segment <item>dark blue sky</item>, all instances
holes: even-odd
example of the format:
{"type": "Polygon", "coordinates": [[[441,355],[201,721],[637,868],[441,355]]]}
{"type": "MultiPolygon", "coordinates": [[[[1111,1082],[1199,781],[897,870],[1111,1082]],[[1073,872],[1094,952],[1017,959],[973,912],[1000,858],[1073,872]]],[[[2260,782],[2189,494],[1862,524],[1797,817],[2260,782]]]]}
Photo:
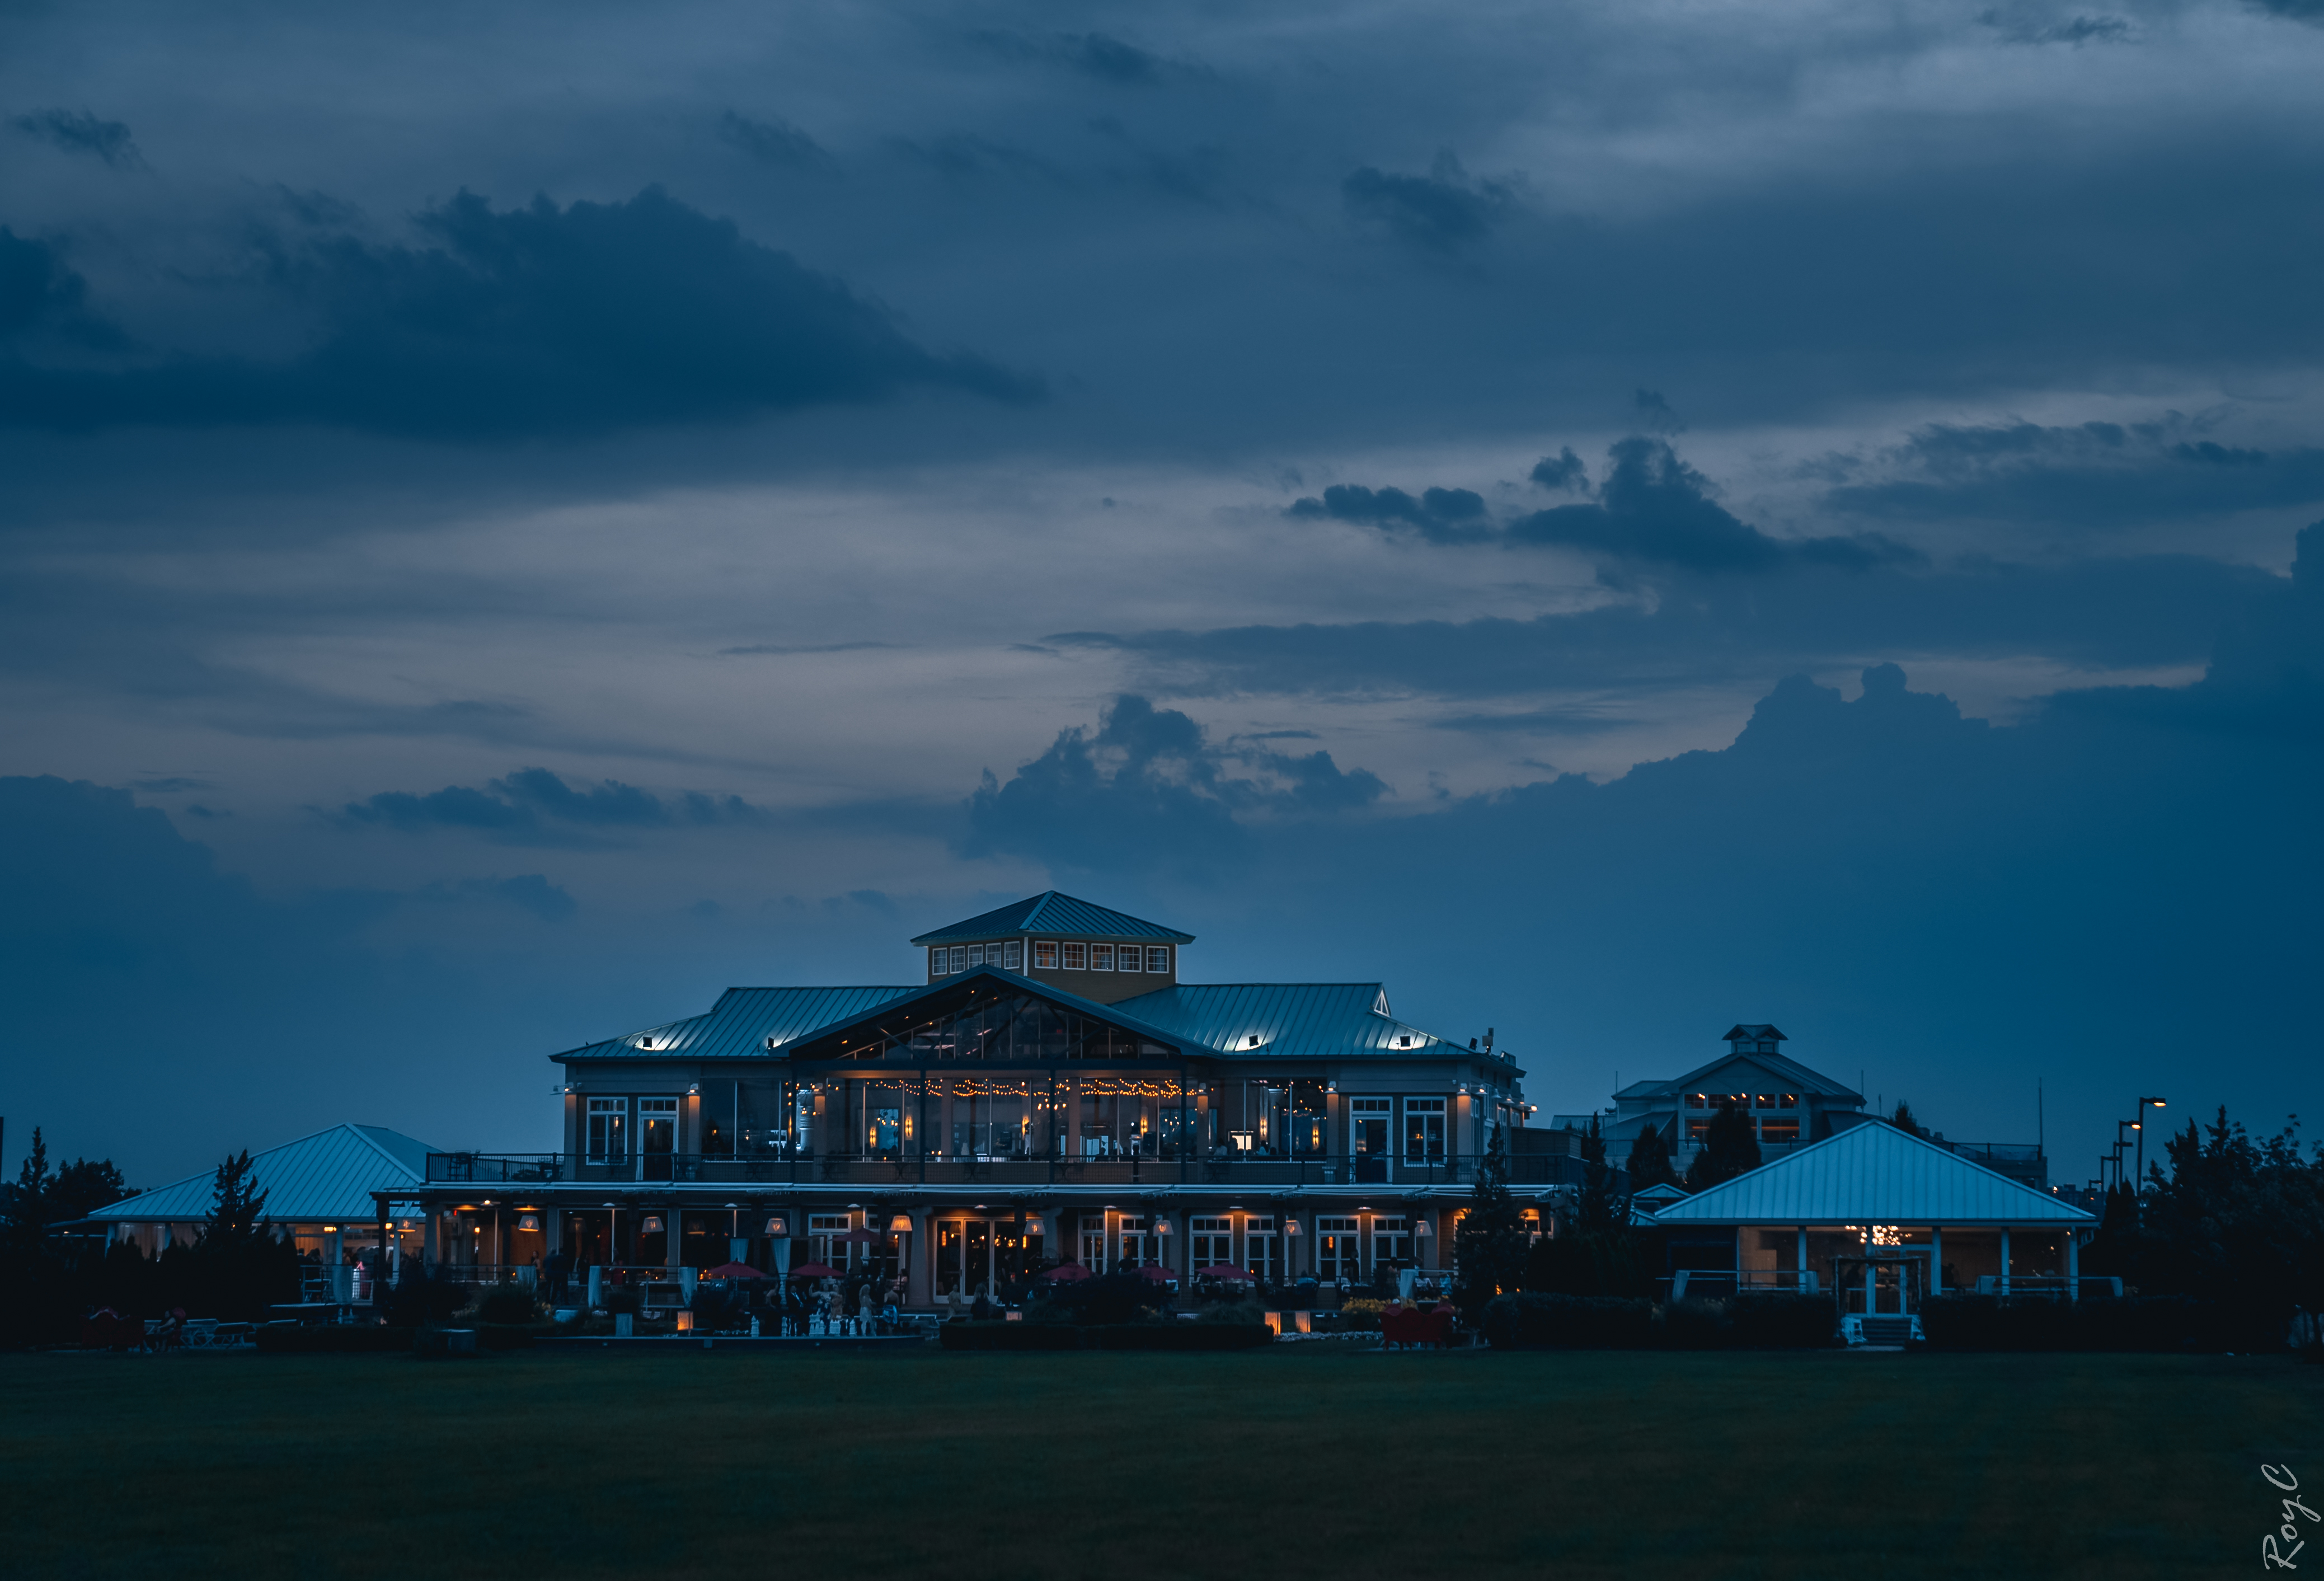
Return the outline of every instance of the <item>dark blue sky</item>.
{"type": "Polygon", "coordinates": [[[152,1181],[344,1118],[394,1124],[446,1145],[541,1145],[552,1049],[700,1008],[727,983],[909,980],[913,931],[1054,884],[1194,931],[1192,975],[1386,979],[1400,1013],[1453,1036],[1498,1026],[1550,1111],[1700,1062],[1735,1019],[1778,1022],[1797,1056],[1972,1139],[2030,1137],[2039,1078],[2061,1176],[2080,1179],[2142,1091],[2271,1124],[2324,1098],[2310,1049],[2324,723],[2323,528],[2324,346],[2324,28],[2310,5],[2115,6],[1285,7],[928,5],[407,7],[389,15],[142,5],[15,7],[0,24],[0,974],[15,1035],[0,1112],[152,1181]]]}

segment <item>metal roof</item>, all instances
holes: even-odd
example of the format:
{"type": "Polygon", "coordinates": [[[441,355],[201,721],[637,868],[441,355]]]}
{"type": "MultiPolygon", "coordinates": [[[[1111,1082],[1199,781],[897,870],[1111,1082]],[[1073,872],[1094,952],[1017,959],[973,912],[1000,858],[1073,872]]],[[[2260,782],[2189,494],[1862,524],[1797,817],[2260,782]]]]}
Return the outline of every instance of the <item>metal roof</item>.
{"type": "MultiPolygon", "coordinates": [[[[1031,994],[1069,1010],[1174,1047],[1189,1043],[1185,1035],[1125,1011],[1129,1000],[1111,1004],[1099,1003],[997,966],[983,966],[906,991],[897,1000],[866,1009],[801,1033],[794,1041],[819,1040],[872,1020],[879,1012],[899,1007],[906,1002],[940,996],[987,977],[1010,989],[1031,994]]],[[[1206,1054],[1216,1050],[1196,1047],[1182,1047],[1181,1053],[1206,1054]]]]}
{"type": "Polygon", "coordinates": [[[1782,1080],[1787,1086],[1823,1096],[1861,1100],[1859,1093],[1779,1053],[1729,1050],[1681,1077],[1667,1081],[1634,1083],[1616,1096],[1620,1097],[1659,1096],[1704,1089],[1710,1077],[1723,1067],[1738,1062],[1755,1065],[1782,1080]]]}
{"type": "Polygon", "coordinates": [[[2058,1226],[2094,1225],[2094,1216],[1885,1122],[1858,1124],[1660,1210],[1655,1223],[1730,1225],[1889,1225],[2058,1226]]]}
{"type": "Polygon", "coordinates": [[[1466,1049],[1392,1017],[1383,985],[1376,983],[1320,984],[1178,985],[1119,1002],[1113,1009],[1138,1016],[1181,1039],[1231,1055],[1277,1058],[1402,1055],[1466,1049]],[[1408,1046],[1397,1047],[1399,1037],[1411,1039],[1408,1046]]]}
{"type": "MultiPolygon", "coordinates": [[[[344,1123],[253,1156],[252,1175],[258,1188],[266,1191],[265,1217],[275,1223],[372,1223],[376,1213],[372,1193],[422,1184],[429,1144],[384,1128],[344,1123]]],[[[88,1216],[93,1220],[135,1223],[185,1222],[207,1218],[214,1203],[216,1174],[214,1169],[103,1207],[88,1216]]]]}
{"type": "Polygon", "coordinates": [[[819,987],[733,987],[724,992],[709,1012],[644,1029],[549,1057],[556,1061],[637,1058],[641,1054],[693,1059],[765,1058],[771,1038],[779,1047],[837,1022],[845,1021],[923,991],[923,985],[819,987]]]}
{"type": "Polygon", "coordinates": [[[1194,936],[1052,891],[913,938],[913,945],[972,941],[1015,934],[1043,933],[1100,938],[1129,938],[1180,944],[1193,943],[1194,936]]]}

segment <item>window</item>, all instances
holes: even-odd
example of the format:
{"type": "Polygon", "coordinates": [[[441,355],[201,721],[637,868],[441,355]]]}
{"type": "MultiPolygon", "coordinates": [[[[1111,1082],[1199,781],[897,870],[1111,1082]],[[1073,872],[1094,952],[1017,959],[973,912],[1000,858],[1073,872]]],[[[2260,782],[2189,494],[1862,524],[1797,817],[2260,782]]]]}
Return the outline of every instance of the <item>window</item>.
{"type": "Polygon", "coordinates": [[[1103,1215],[1088,1215],[1081,1219],[1081,1263],[1093,1273],[1103,1273],[1107,1268],[1105,1222],[1103,1215]]]}
{"type": "Polygon", "coordinates": [[[1119,1222],[1119,1267],[1125,1270],[1157,1263],[1157,1235],[1152,1231],[1148,1219],[1142,1216],[1122,1215],[1119,1222]]]}
{"type": "Polygon", "coordinates": [[[1373,1219],[1372,1245],[1373,1266],[1377,1267],[1384,1259],[1392,1264],[1408,1262],[1412,1260],[1412,1241],[1410,1222],[1407,1217],[1378,1216],[1373,1219]]]}
{"type": "Polygon", "coordinates": [[[1361,1277],[1359,1241],[1359,1220],[1353,1216],[1318,1216],[1316,1236],[1319,1276],[1323,1280],[1358,1281],[1361,1277]]]}
{"type": "Polygon", "coordinates": [[[1143,969],[1140,948],[1133,946],[1121,946],[1117,951],[1117,971],[1136,973],[1143,969]]]}
{"type": "Polygon", "coordinates": [[[1686,1136],[1689,1142],[1701,1143],[1708,1134],[1709,1120],[1689,1117],[1686,1123],[1686,1136]]]}
{"type": "Polygon", "coordinates": [[[1245,1223],[1246,1254],[1242,1264],[1260,1281],[1270,1283],[1276,1281],[1282,1267],[1281,1244],[1275,1216],[1247,1216],[1245,1223]]]}
{"type": "Polygon", "coordinates": [[[1799,1121],[1795,1115],[1779,1117],[1771,1115],[1762,1117],[1759,1123],[1759,1135],[1762,1142],[1787,1143],[1796,1142],[1799,1139],[1799,1121]]]}
{"type": "Polygon", "coordinates": [[[627,1151],[626,1115],[627,1100],[623,1098],[591,1098],[587,1100],[586,1157],[589,1162],[617,1162],[625,1158],[627,1151]]]}
{"type": "Polygon", "coordinates": [[[1441,1162],[1445,1157],[1446,1100],[1441,1098],[1409,1098],[1405,1101],[1406,1126],[1406,1160],[1409,1163],[1441,1162]]]}
{"type": "Polygon", "coordinates": [[[1021,969],[1022,949],[1021,941],[1010,940],[1001,947],[1004,953],[1003,965],[1005,969],[1015,971],[1021,969]]]}
{"type": "Polygon", "coordinates": [[[1089,970],[1108,973],[1113,969],[1114,947],[1103,944],[1093,944],[1089,947],[1089,970]]]}
{"type": "Polygon", "coordinates": [[[833,1267],[844,1267],[854,1248],[844,1240],[850,1228],[850,1216],[845,1214],[810,1215],[808,1221],[808,1233],[814,1251],[814,1260],[833,1267]]]}
{"type": "Polygon", "coordinates": [[[955,974],[964,971],[967,966],[965,947],[955,946],[950,948],[950,971],[955,974]]]}
{"type": "Polygon", "coordinates": [[[1087,970],[1087,946],[1078,942],[1067,942],[1062,945],[1062,968],[1070,971],[1087,970]]]}
{"type": "Polygon", "coordinates": [[[1351,1098],[1349,1105],[1351,1118],[1351,1151],[1359,1155],[1384,1155],[1388,1150],[1388,1128],[1392,1100],[1386,1098],[1351,1098]]]}
{"type": "Polygon", "coordinates": [[[949,952],[944,948],[932,948],[929,952],[929,971],[931,975],[947,975],[949,971],[949,952]]]}
{"type": "Polygon", "coordinates": [[[1761,1093],[1756,1096],[1756,1106],[1764,1109],[1790,1108],[1795,1106],[1796,1099],[1794,1095],[1780,1095],[1761,1093]]]}
{"type": "Polygon", "coordinates": [[[1193,1268],[1198,1269],[1223,1264],[1233,1265],[1231,1219],[1223,1216],[1195,1216],[1189,1220],[1190,1249],[1193,1268]]]}
{"type": "Polygon", "coordinates": [[[985,950],[982,945],[968,946],[968,966],[973,968],[985,965],[985,950]]]}
{"type": "Polygon", "coordinates": [[[1033,946],[1033,956],[1035,969],[1056,971],[1057,965],[1057,944],[1054,941],[1036,941],[1033,946]]]}
{"type": "Polygon", "coordinates": [[[1145,949],[1145,970],[1149,973],[1167,973],[1171,970],[1170,952],[1167,947],[1150,947],[1145,949]]]}
{"type": "Polygon", "coordinates": [[[1707,1106],[1708,1101],[1706,1095],[1700,1093],[1687,1095],[1685,1104],[1688,1108],[1701,1109],[1707,1106]]]}

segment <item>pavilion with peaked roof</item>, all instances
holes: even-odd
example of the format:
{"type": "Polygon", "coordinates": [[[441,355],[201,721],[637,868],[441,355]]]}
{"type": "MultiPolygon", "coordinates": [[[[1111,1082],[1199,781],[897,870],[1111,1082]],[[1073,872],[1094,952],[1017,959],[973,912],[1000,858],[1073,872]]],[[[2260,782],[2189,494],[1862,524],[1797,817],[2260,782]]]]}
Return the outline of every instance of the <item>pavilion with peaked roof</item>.
{"type": "MultiPolygon", "coordinates": [[[[1496,1127],[1524,1123],[1523,1072],[1508,1050],[1404,1022],[1380,982],[1199,984],[1182,980],[1189,932],[1052,890],[912,937],[920,982],[880,985],[731,987],[708,1010],[558,1052],[561,1145],[556,1153],[435,1153],[420,1193],[428,1258],[470,1279],[499,1277],[487,1251],[573,1257],[578,1279],[592,1268],[664,1284],[685,1271],[739,1262],[771,1271],[794,1260],[881,1270],[907,1305],[941,1308],[1005,1288],[1047,1263],[1157,1271],[1176,1280],[1223,1263],[1274,1282],[1308,1277],[1363,1286],[1406,1266],[1438,1274],[1450,1266],[1452,1230],[1496,1127]],[[537,1241],[510,1227],[538,1223],[537,1241]]],[[[1544,1226],[1582,1169],[1575,1158],[1513,1160],[1525,1210],[1544,1226]]]]}
{"type": "Polygon", "coordinates": [[[2080,1296],[2079,1246],[2098,1226],[2090,1214],[1892,1123],[1870,1120],[1806,1145],[1736,1178],[1661,1207],[1652,1222],[1669,1232],[1673,1281],[1716,1290],[1757,1287],[1830,1289],[1840,1298],[1844,1326],[1854,1335],[1910,1321],[1927,1295],[1955,1290],[2080,1296]]]}

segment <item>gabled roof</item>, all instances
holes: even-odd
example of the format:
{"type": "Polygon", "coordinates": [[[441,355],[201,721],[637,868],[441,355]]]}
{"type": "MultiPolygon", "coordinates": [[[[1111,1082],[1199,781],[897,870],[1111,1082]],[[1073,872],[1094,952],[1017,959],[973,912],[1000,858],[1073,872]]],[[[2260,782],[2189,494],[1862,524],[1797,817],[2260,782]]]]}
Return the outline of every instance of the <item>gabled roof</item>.
{"type": "Polygon", "coordinates": [[[1226,1054],[1285,1058],[1360,1055],[1406,1056],[1467,1049],[1392,1017],[1383,985],[1377,983],[1344,984],[1177,985],[1119,1002],[1112,1007],[1169,1031],[1175,1039],[1200,1044],[1226,1054]],[[1409,1046],[1397,1047],[1397,1038],[1409,1038],[1409,1046]]]}
{"type": "Polygon", "coordinates": [[[1193,942],[1194,936],[1052,891],[913,938],[913,945],[973,941],[1011,935],[1040,932],[1084,937],[1126,938],[1181,945],[1193,942]]]}
{"type": "Polygon", "coordinates": [[[874,1016],[889,1020],[889,1012],[907,1012],[921,1001],[952,995],[967,987],[1000,988],[1025,994],[1158,1042],[1182,1047],[1182,1052],[1199,1054],[1217,1052],[1209,1047],[1191,1046],[1185,1035],[1155,1024],[1126,1008],[1135,1001],[1104,1004],[989,964],[914,988],[883,1003],[872,1005],[807,1031],[788,1041],[794,1044],[811,1042],[873,1021],[874,1016]]]}
{"type": "Polygon", "coordinates": [[[781,1046],[832,1023],[864,1013],[921,991],[921,985],[729,988],[708,1012],[641,1030],[551,1056],[553,1061],[638,1059],[641,1055],[701,1059],[766,1056],[770,1037],[781,1046]]]}
{"type": "Polygon", "coordinates": [[[1861,1102],[1862,1095],[1780,1054],[1729,1050],[1681,1077],[1664,1082],[1632,1084],[1620,1096],[1661,1096],[1704,1089],[1705,1079],[1722,1068],[1739,1061],[1756,1065],[1781,1081],[1787,1089],[1861,1102]]]}
{"type": "Polygon", "coordinates": [[[1951,1226],[2013,1225],[2062,1226],[2096,1224],[2093,1216],[1891,1124],[1858,1124],[1660,1210],[1655,1223],[1755,1225],[1899,1225],[1951,1226]]]}
{"type": "MultiPolygon", "coordinates": [[[[371,1193],[418,1186],[424,1180],[426,1154],[435,1150],[411,1137],[381,1127],[341,1124],[253,1156],[252,1175],[257,1188],[266,1191],[265,1217],[273,1223],[373,1223],[376,1209],[371,1193]]],[[[102,1208],[88,1216],[93,1220],[137,1223],[185,1222],[207,1217],[214,1203],[215,1170],[208,1170],[102,1208]]]]}
{"type": "Polygon", "coordinates": [[[1744,1039],[1757,1040],[1789,1040],[1778,1029],[1770,1023],[1738,1023],[1722,1036],[1722,1040],[1732,1041],[1744,1039]]]}

